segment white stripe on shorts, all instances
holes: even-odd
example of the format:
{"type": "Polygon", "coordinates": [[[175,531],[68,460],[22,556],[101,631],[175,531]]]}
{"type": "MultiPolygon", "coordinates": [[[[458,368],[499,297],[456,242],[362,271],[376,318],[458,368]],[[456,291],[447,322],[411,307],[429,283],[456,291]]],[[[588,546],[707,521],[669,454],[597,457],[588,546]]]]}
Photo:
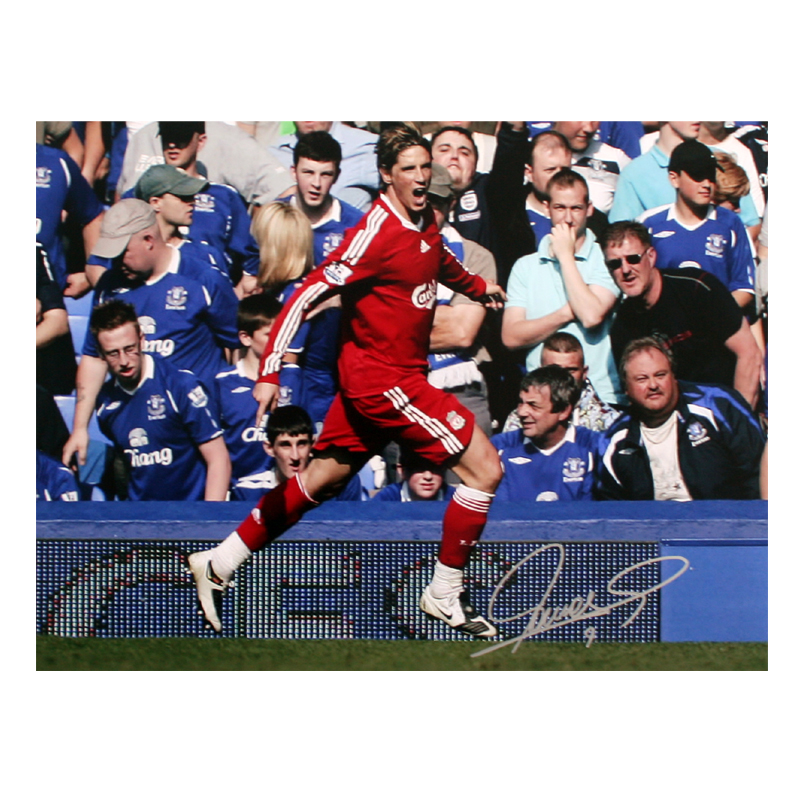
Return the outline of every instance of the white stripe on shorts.
{"type": "Polygon", "coordinates": [[[395,387],[384,394],[392,403],[395,408],[400,411],[410,420],[420,425],[430,434],[441,442],[449,454],[456,455],[463,451],[464,447],[458,438],[446,428],[441,421],[429,416],[411,404],[409,399],[399,387],[395,387]]]}

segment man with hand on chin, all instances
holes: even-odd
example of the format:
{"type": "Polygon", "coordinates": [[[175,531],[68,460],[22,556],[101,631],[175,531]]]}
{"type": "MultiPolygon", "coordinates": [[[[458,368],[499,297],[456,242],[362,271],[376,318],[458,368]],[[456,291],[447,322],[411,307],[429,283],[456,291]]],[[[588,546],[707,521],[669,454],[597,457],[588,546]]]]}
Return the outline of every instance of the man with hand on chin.
{"type": "Polygon", "coordinates": [[[508,300],[503,316],[502,339],[507,348],[527,348],[526,367],[529,372],[539,366],[544,339],[562,329],[579,339],[597,391],[603,402],[614,403],[621,399],[616,371],[612,360],[609,333],[611,316],[619,291],[605,268],[602,252],[592,231],[587,229],[587,221],[593,210],[586,181],[571,169],[561,169],[547,184],[547,205],[552,225],[551,232],[540,242],[538,252],[518,259],[508,281],[508,300]]]}

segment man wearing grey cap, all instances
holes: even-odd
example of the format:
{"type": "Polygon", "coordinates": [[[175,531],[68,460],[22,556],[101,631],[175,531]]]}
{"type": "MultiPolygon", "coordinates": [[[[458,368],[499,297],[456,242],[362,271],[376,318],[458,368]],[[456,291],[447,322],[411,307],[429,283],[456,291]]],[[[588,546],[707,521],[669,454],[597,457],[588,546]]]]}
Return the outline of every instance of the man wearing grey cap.
{"type": "MultiPolygon", "coordinates": [[[[165,242],[161,234],[154,209],[142,200],[131,198],[120,201],[106,212],[93,254],[113,261],[113,265],[99,280],[95,289],[94,306],[120,296],[135,307],[145,339],[145,352],[158,354],[180,369],[190,370],[209,387],[216,373],[226,367],[222,348],[237,348],[239,343],[236,321],[237,303],[232,287],[226,277],[206,264],[186,257],[165,242]]],[[[88,426],[97,395],[107,374],[105,362],[100,358],[94,337],[88,332],[76,379],[77,395],[73,432],[64,449],[63,458],[67,464],[76,450],[83,464],[88,442],[88,426]]]]}
{"type": "MultiPolygon", "coordinates": [[[[489,354],[478,338],[486,316],[486,307],[438,283],[437,288],[437,302],[430,342],[429,365],[429,383],[456,396],[461,403],[475,414],[477,425],[490,437],[492,432],[491,417],[486,383],[478,365],[490,360],[489,354]]],[[[482,277],[487,281],[496,282],[496,267],[494,258],[490,251],[477,243],[463,238],[447,220],[455,200],[451,177],[447,168],[433,161],[431,182],[428,191],[428,201],[433,210],[435,219],[446,245],[459,259],[467,270],[482,277]]]]}
{"type": "MultiPolygon", "coordinates": [[[[226,270],[234,283],[239,285],[243,272],[247,276],[244,280],[247,286],[242,288],[242,293],[254,286],[260,263],[258,247],[250,231],[251,220],[241,194],[229,184],[208,181],[207,185],[196,193],[194,200],[194,213],[191,227],[188,234],[193,241],[205,241],[225,256],[226,270]]],[[[163,122],[158,122],[158,132],[163,151],[163,163],[181,170],[196,179],[206,179],[208,172],[206,165],[199,158],[205,159],[205,146],[207,142],[206,126],[204,122],[163,122]]],[[[124,196],[132,195],[130,188],[124,196]]]]}
{"type": "Polygon", "coordinates": [[[166,164],[151,166],[138,182],[134,190],[134,196],[148,203],[156,213],[158,226],[164,240],[170,245],[181,250],[183,256],[189,254],[211,265],[227,274],[227,264],[222,253],[208,241],[195,239],[190,233],[194,215],[195,196],[209,187],[209,181],[203,178],[196,178],[173,166],[166,164]]]}

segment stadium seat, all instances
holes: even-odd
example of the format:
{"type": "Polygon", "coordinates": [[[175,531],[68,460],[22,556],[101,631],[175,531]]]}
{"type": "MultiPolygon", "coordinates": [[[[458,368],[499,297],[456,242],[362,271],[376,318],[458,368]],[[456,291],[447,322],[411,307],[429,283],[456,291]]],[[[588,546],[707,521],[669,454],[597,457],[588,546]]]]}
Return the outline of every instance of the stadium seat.
{"type": "Polygon", "coordinates": [[[70,332],[73,344],[73,348],[76,359],[79,363],[84,343],[89,324],[89,317],[80,315],[70,315],[68,319],[69,323],[70,332]]]}
{"type": "MultiPolygon", "coordinates": [[[[92,488],[99,484],[105,471],[107,450],[111,445],[110,441],[103,435],[97,424],[96,415],[92,414],[89,426],[89,434],[90,438],[86,463],[78,467],[78,480],[82,495],[89,496],[93,499],[105,499],[105,497],[95,497],[92,488]]],[[[70,395],[59,395],[54,398],[69,431],[72,432],[76,398],[74,393],[70,395]]]]}
{"type": "MultiPolygon", "coordinates": [[[[57,395],[54,398],[64,420],[70,433],[72,433],[76,398],[75,393],[68,395],[57,395]]],[[[95,440],[110,446],[113,443],[100,431],[96,415],[92,414],[88,427],[90,439],[95,440]]]]}
{"type": "Polygon", "coordinates": [[[82,297],[77,299],[70,297],[63,297],[64,301],[65,307],[69,316],[83,316],[88,318],[91,313],[93,301],[93,292],[90,292],[82,297]]]}

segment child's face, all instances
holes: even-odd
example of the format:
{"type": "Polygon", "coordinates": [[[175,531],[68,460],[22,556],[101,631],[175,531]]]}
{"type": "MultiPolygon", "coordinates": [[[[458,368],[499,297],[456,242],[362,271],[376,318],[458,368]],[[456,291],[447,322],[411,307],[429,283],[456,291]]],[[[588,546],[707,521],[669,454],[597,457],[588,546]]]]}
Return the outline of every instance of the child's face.
{"type": "Polygon", "coordinates": [[[268,454],[275,458],[275,467],[285,481],[290,479],[299,472],[305,470],[309,461],[312,445],[312,436],[305,434],[291,435],[287,433],[280,433],[273,444],[265,443],[265,449],[268,454]]]}
{"type": "Polygon", "coordinates": [[[250,341],[249,346],[255,355],[260,359],[267,346],[274,321],[270,321],[257,330],[249,337],[250,341]]]}

